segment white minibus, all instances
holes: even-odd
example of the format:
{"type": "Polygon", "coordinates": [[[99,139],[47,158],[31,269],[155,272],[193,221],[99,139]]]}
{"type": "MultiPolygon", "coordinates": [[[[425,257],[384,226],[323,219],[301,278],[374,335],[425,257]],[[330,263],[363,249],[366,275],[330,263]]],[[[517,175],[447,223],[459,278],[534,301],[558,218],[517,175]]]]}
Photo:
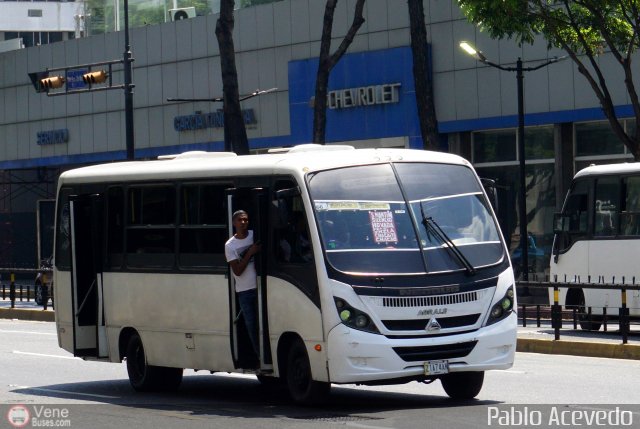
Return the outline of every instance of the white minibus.
{"type": "Polygon", "coordinates": [[[230,153],[189,152],[156,160],[114,163],[86,167],[62,173],[58,185],[54,268],[57,333],[61,347],[84,359],[126,363],[130,382],[137,391],[178,388],[185,368],[214,371],[254,373],[262,383],[283,383],[297,403],[320,401],[328,392],[331,384],[389,384],[440,379],[447,394],[454,398],[474,398],[480,391],[486,370],[510,368],[514,360],[517,322],[514,277],[503,238],[486,193],[469,162],[453,154],[401,149],[358,149],[348,146],[302,145],[268,154],[240,156],[230,153]],[[230,216],[237,209],[245,210],[261,250],[256,256],[260,354],[256,357],[249,342],[224,253],[225,241],[233,234],[230,216]]]}
{"type": "MultiPolygon", "coordinates": [[[[576,174],[565,199],[562,212],[556,215],[554,230],[555,235],[550,266],[551,279],[558,282],[616,284],[640,282],[640,267],[637,262],[640,245],[640,163],[625,163],[607,165],[591,166],[581,170],[576,174]]],[[[620,289],[559,288],[559,304],[578,309],[581,327],[586,330],[600,330],[605,309],[609,309],[606,317],[616,318],[622,301],[620,289]],[[587,314],[591,307],[591,317],[587,314]]],[[[630,291],[628,300],[629,316],[640,317],[640,297],[637,291],[630,291]]],[[[553,289],[549,288],[549,302],[554,303],[553,289]]]]}

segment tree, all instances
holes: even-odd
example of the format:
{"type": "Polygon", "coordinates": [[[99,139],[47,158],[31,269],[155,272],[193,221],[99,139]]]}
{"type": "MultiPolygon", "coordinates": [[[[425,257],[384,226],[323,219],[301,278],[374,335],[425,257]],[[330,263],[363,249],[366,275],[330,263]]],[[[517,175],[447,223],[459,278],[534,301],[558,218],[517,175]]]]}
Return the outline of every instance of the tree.
{"type": "Polygon", "coordinates": [[[235,60],[235,49],[232,35],[234,26],[234,0],[221,0],[219,17],[217,21],[215,33],[217,38],[220,52],[221,70],[223,86],[224,139],[225,143],[225,151],[231,151],[241,155],[249,154],[249,147],[245,124],[240,105],[237,72],[235,60]]]}
{"type": "Polygon", "coordinates": [[[330,54],[333,18],[338,0],[327,0],[325,10],[318,68],[317,72],[314,103],[313,143],[325,144],[326,124],[326,115],[328,84],[329,78],[331,71],[342,57],[352,42],[358,30],[365,21],[363,15],[363,11],[365,0],[357,0],[353,21],[346,35],[337,49],[333,54],[330,54]]]}
{"type": "Polygon", "coordinates": [[[494,38],[515,38],[520,44],[533,43],[536,36],[541,35],[547,40],[550,47],[556,47],[565,50],[580,72],[587,80],[599,101],[615,135],[625,144],[636,161],[640,161],[640,103],[633,79],[632,55],[640,46],[640,0],[458,0],[461,9],[469,21],[478,25],[494,38]],[[635,132],[631,133],[625,131],[622,123],[617,117],[609,86],[613,78],[604,74],[597,57],[605,52],[610,53],[621,68],[624,76],[624,86],[630,99],[636,123],[635,132]]]}
{"type": "Polygon", "coordinates": [[[408,9],[410,21],[411,44],[413,59],[413,70],[416,99],[419,120],[424,149],[436,149],[439,143],[433,91],[432,78],[428,68],[427,51],[427,37],[423,1],[421,0],[408,0],[408,9]]]}

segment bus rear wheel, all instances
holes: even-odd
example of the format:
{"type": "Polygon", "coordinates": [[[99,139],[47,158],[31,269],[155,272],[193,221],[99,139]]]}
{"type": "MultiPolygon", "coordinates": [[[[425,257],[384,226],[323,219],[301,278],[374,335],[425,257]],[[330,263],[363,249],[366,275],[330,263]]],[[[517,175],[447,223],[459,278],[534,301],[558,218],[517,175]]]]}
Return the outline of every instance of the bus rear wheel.
{"type": "Polygon", "coordinates": [[[475,398],[479,393],[483,385],[484,375],[484,371],[480,371],[476,372],[459,372],[446,374],[440,378],[442,386],[445,391],[450,398],[458,400],[469,400],[475,398]]]}
{"type": "Polygon", "coordinates": [[[315,381],[312,378],[311,367],[306,349],[302,341],[298,340],[293,343],[288,353],[286,375],[287,373],[287,385],[290,396],[296,403],[305,404],[315,404],[323,402],[326,398],[330,391],[330,383],[315,381]]]}
{"type": "Polygon", "coordinates": [[[182,368],[173,368],[148,365],[142,341],[139,334],[135,333],[130,338],[127,346],[126,355],[126,362],[129,379],[132,386],[136,391],[167,391],[176,390],[179,386],[182,380],[183,372],[182,368]]]}
{"type": "Polygon", "coordinates": [[[578,321],[582,330],[593,331],[598,331],[601,327],[602,324],[597,316],[590,315],[587,313],[585,296],[583,291],[580,289],[574,292],[570,291],[567,297],[567,308],[571,309],[575,308],[577,312],[578,321]]]}

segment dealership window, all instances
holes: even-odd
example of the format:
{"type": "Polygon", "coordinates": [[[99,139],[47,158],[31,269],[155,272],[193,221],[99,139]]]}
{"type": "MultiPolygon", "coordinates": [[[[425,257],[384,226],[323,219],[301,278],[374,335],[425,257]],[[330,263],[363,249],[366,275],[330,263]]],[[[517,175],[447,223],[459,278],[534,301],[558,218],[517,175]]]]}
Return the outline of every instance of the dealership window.
{"type": "MultiPolygon", "coordinates": [[[[527,229],[529,236],[528,260],[531,273],[544,274],[548,266],[553,235],[553,214],[555,210],[554,139],[553,126],[525,127],[525,181],[527,189],[526,202],[528,220],[527,229]]],[[[519,181],[520,170],[517,154],[517,129],[507,129],[476,132],[472,134],[472,161],[480,177],[494,179],[498,188],[498,219],[511,253],[516,271],[520,270],[519,258],[521,257],[518,210],[518,203],[520,194],[519,181]]]]}
{"type": "MultiPolygon", "coordinates": [[[[592,164],[603,164],[627,162],[634,159],[628,150],[612,130],[609,121],[598,121],[596,122],[575,123],[574,127],[575,149],[575,170],[576,172],[592,164]]],[[[635,131],[635,121],[631,120],[621,120],[622,124],[627,134],[632,135],[635,131]]]]}

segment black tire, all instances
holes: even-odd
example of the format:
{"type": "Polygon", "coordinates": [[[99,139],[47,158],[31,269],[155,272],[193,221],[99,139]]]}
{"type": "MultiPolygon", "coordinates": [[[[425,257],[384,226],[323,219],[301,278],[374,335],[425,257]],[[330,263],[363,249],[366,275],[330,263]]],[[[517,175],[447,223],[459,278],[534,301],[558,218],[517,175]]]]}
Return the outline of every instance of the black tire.
{"type": "Polygon", "coordinates": [[[135,333],[130,338],[127,346],[126,355],[126,362],[129,379],[132,386],[136,391],[167,391],[176,390],[179,386],[182,380],[183,372],[182,368],[173,368],[148,365],[147,363],[143,345],[139,334],[135,333]]]}
{"type": "Polygon", "coordinates": [[[484,378],[484,374],[483,370],[478,372],[464,372],[450,373],[445,375],[440,378],[443,389],[451,399],[462,400],[469,400],[475,398],[479,393],[482,388],[484,378]]]}
{"type": "Polygon", "coordinates": [[[299,340],[292,344],[288,354],[287,361],[286,375],[287,386],[290,396],[296,403],[310,405],[321,403],[326,399],[330,391],[330,383],[315,381],[313,380],[308,356],[305,345],[299,340]]]}
{"type": "Polygon", "coordinates": [[[43,305],[43,292],[41,282],[40,284],[39,282],[35,284],[34,289],[34,300],[37,305],[43,305]]]}
{"type": "Polygon", "coordinates": [[[584,294],[582,290],[578,290],[578,292],[571,297],[571,303],[566,306],[570,309],[576,308],[578,315],[578,321],[580,326],[582,330],[591,331],[596,331],[600,330],[602,324],[597,317],[593,315],[589,316],[586,311],[586,304],[584,294]]]}

